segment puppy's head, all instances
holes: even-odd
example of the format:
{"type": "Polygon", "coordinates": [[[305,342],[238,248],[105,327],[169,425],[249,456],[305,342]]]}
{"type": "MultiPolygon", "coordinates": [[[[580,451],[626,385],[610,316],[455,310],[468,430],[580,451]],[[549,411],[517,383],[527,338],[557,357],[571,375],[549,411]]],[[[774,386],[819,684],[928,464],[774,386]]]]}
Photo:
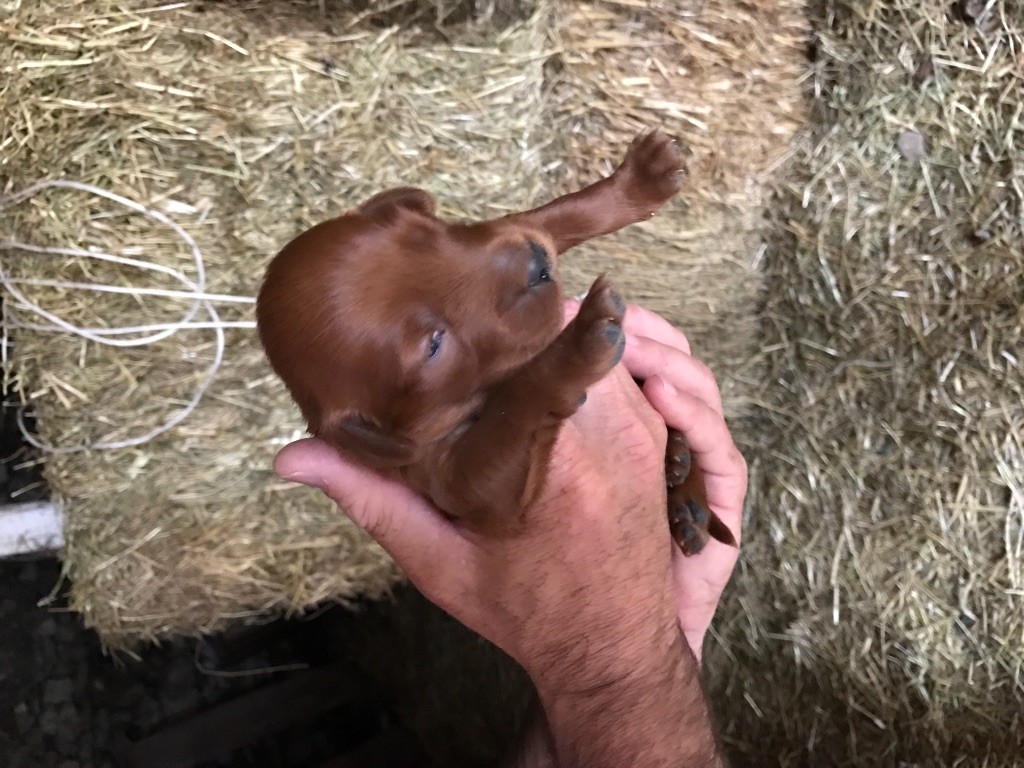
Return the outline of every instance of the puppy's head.
{"type": "Polygon", "coordinates": [[[433,198],[418,189],[401,188],[377,195],[349,214],[313,227],[289,243],[271,262],[256,305],[259,334],[270,361],[300,407],[313,433],[381,468],[414,462],[421,447],[457,429],[481,405],[485,390],[548,345],[562,327],[562,296],[555,270],[555,248],[548,235],[510,219],[467,225],[445,223],[435,216],[433,198]]]}

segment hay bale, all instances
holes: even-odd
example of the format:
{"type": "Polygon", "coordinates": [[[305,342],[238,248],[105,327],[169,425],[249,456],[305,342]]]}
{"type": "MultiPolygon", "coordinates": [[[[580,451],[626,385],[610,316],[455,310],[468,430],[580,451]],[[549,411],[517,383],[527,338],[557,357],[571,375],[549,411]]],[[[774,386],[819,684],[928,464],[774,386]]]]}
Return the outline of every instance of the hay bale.
{"type": "Polygon", "coordinates": [[[1024,536],[1024,367],[1021,362],[1024,291],[1024,190],[1021,46],[1024,10],[1017,2],[988,2],[979,23],[963,19],[943,0],[868,2],[841,0],[822,5],[815,19],[814,119],[774,218],[779,235],[764,259],[768,282],[762,310],[764,381],[752,457],[752,517],[743,562],[717,629],[709,665],[720,670],[715,691],[736,765],[927,766],[1016,766],[1024,753],[1024,643],[1022,540],[1024,536]],[[908,131],[921,135],[923,142],[900,139],[908,131]]]}
{"type": "MultiPolygon", "coordinates": [[[[43,175],[96,183],[170,213],[197,239],[205,257],[209,292],[252,297],[269,257],[297,231],[391,185],[416,182],[437,194],[444,215],[494,216],[521,207],[539,194],[543,137],[533,132],[540,116],[543,54],[538,54],[549,11],[543,6],[525,22],[502,30],[469,28],[456,46],[426,40],[416,31],[336,18],[331,32],[310,4],[204,4],[150,8],[145,4],[49,2],[21,6],[6,24],[2,64],[6,128],[3,167],[9,189],[19,189],[43,175]]],[[[269,469],[274,450],[302,433],[297,411],[267,367],[251,329],[228,332],[225,362],[198,409],[176,429],[138,447],[48,456],[46,475],[67,516],[65,567],[72,584],[71,605],[114,648],[163,634],[212,631],[234,617],[304,609],[323,601],[381,596],[400,576],[387,556],[315,493],[276,482],[269,469]]],[[[59,446],[124,439],[159,426],[190,397],[210,363],[214,344],[209,330],[186,330],[150,347],[119,349],[86,344],[77,339],[15,328],[18,352],[12,374],[24,398],[33,402],[43,441],[59,446]]],[[[51,190],[8,210],[8,222],[20,241],[93,247],[188,270],[188,252],[171,232],[138,215],[74,191],[51,190]]],[[[28,296],[84,327],[175,321],[181,316],[180,300],[22,285],[28,296]]],[[[173,288],[181,287],[122,266],[20,253],[4,260],[11,277],[173,288]]],[[[225,321],[251,321],[251,304],[225,304],[221,314],[225,321]]]]}

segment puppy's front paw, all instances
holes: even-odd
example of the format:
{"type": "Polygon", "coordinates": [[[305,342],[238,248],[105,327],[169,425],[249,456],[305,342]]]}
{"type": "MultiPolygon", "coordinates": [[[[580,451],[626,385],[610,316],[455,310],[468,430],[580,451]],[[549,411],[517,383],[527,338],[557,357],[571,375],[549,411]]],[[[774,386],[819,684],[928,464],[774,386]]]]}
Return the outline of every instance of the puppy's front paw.
{"type": "Polygon", "coordinates": [[[563,419],[573,414],[584,402],[587,388],[605,376],[622,359],[626,340],[622,324],[627,304],[607,278],[602,275],[591,287],[576,316],[563,332],[554,345],[558,357],[554,364],[555,375],[558,380],[558,395],[552,412],[563,419]]]}
{"type": "Polygon", "coordinates": [[[619,170],[627,181],[628,194],[636,200],[652,206],[652,210],[666,202],[680,190],[685,173],[675,140],[656,130],[638,136],[631,144],[619,170]]]}
{"type": "Polygon", "coordinates": [[[601,276],[592,285],[576,317],[571,325],[578,355],[589,364],[594,380],[599,379],[620,361],[625,349],[625,335],[622,326],[627,304],[605,276],[601,276]]]}

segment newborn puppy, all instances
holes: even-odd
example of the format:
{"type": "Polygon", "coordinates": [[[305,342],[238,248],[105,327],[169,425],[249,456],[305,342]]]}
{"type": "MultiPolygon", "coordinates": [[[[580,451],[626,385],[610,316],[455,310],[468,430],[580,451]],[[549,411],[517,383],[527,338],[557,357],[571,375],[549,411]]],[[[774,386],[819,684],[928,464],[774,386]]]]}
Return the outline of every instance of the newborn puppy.
{"type": "MultiPolygon", "coordinates": [[[[603,276],[593,284],[576,317],[563,331],[563,294],[558,281],[557,256],[581,242],[648,218],[678,191],[682,175],[678,154],[670,139],[654,131],[636,139],[613,175],[536,209],[481,223],[457,224],[437,219],[432,197],[419,189],[399,188],[380,193],[351,212],[311,228],[290,242],[271,262],[256,304],[258,331],[269,360],[299,406],[311,433],[336,447],[340,452],[414,488],[451,516],[496,533],[511,532],[543,488],[558,428],[584,401],[587,388],[607,374],[623,355],[625,302],[603,276]]],[[[682,488],[689,469],[689,451],[680,433],[670,438],[667,472],[673,535],[687,554],[700,551],[710,534],[731,542],[728,529],[682,488]]]]}

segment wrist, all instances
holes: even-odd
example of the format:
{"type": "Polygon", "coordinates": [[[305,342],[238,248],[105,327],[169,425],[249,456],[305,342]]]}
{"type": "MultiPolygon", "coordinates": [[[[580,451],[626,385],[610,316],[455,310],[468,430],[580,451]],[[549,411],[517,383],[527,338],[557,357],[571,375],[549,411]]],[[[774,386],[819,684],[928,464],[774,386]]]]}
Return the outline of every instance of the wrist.
{"type": "Polygon", "coordinates": [[[636,611],[634,620],[628,620],[620,614],[609,615],[603,625],[590,627],[585,631],[576,626],[571,636],[553,638],[549,636],[545,648],[530,659],[524,661],[523,665],[543,698],[600,696],[604,690],[635,687],[642,688],[652,680],[662,678],[678,660],[679,646],[682,637],[675,614],[665,611],[657,611],[666,614],[658,619],[650,618],[656,609],[636,611]]]}
{"type": "Polygon", "coordinates": [[[549,726],[558,763],[563,768],[582,766],[593,768],[629,765],[639,768],[667,765],[723,766],[715,738],[708,709],[699,680],[699,666],[678,628],[674,640],[655,657],[647,659],[629,674],[603,677],[600,685],[591,685],[593,678],[583,678],[566,686],[538,685],[540,698],[549,726]]]}
{"type": "Polygon", "coordinates": [[[545,712],[570,711],[580,706],[602,708],[624,697],[642,695],[685,672],[687,661],[696,669],[697,665],[677,630],[666,631],[643,642],[634,637],[629,644],[620,644],[616,648],[598,649],[582,646],[578,653],[566,655],[567,664],[554,665],[539,673],[531,673],[545,712]]]}

